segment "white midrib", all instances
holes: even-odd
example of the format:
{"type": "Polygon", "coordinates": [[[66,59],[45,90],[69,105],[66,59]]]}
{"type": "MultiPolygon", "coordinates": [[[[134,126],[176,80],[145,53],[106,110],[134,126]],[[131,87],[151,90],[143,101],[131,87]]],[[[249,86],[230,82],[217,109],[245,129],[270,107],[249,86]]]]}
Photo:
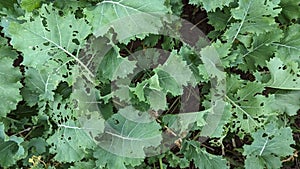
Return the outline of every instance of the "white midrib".
{"type": "Polygon", "coordinates": [[[37,36],[53,44],[58,48],[70,56],[86,70],[91,77],[95,77],[95,76],[83,62],[80,62],[82,61],[67,50],[63,48],[63,47],[51,40],[44,36],[42,36],[28,29],[24,28],[25,29],[30,32],[36,36],[37,36]]]}
{"type": "Polygon", "coordinates": [[[232,41],[232,44],[234,42],[238,35],[241,30],[242,27],[245,21],[247,15],[249,11],[250,7],[251,6],[253,1],[250,1],[248,5],[244,15],[242,19],[241,23],[237,31],[237,32],[234,37],[232,41]]]}
{"type": "MultiPolygon", "coordinates": [[[[253,122],[256,126],[260,126],[258,124],[253,118],[250,114],[243,109],[242,110],[241,106],[238,105],[231,99],[226,95],[225,94],[225,98],[238,109],[243,113],[252,121],[253,121],[253,122]]],[[[250,128],[248,125],[249,129],[250,129],[250,128]]]]}

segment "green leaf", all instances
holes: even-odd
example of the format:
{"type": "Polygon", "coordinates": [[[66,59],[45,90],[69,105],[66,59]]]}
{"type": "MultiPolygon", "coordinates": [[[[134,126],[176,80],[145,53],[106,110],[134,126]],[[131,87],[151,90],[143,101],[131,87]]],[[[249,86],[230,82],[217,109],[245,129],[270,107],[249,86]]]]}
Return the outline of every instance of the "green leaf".
{"type": "Polygon", "coordinates": [[[216,31],[221,31],[225,29],[229,23],[229,22],[231,18],[230,8],[226,8],[223,10],[217,10],[214,12],[210,12],[207,14],[208,16],[209,21],[207,22],[210,24],[214,27],[216,31]]]}
{"type": "Polygon", "coordinates": [[[160,143],[162,139],[161,136],[160,125],[146,112],[141,112],[130,106],[128,106],[119,110],[117,114],[115,114],[110,118],[106,121],[104,133],[101,138],[98,138],[99,146],[105,150],[116,155],[121,157],[138,158],[144,158],[146,155],[144,151],[146,148],[153,147],[157,147],[160,143]]]}
{"type": "Polygon", "coordinates": [[[164,41],[161,45],[163,50],[169,51],[174,49],[177,44],[175,43],[179,42],[175,39],[171,37],[165,36],[164,39],[164,41]]]}
{"type": "Polygon", "coordinates": [[[284,157],[293,154],[293,149],[289,146],[294,143],[292,135],[292,131],[289,127],[283,128],[278,128],[274,123],[266,125],[265,129],[261,129],[251,134],[254,140],[252,144],[243,146],[244,150],[243,155],[247,156],[245,163],[246,169],[250,169],[255,166],[259,169],[270,168],[280,168],[281,164],[280,157],[284,157]]]}
{"type": "Polygon", "coordinates": [[[147,0],[143,1],[129,0],[124,1],[120,0],[105,0],[95,7],[83,11],[87,15],[87,20],[92,24],[93,30],[94,35],[98,36],[102,36],[108,31],[111,26],[113,26],[115,32],[118,34],[117,37],[118,40],[123,40],[139,34],[150,33],[158,34],[159,29],[162,25],[158,18],[152,13],[164,14],[167,12],[167,8],[164,5],[164,1],[158,0],[147,0]]]}
{"type": "MultiPolygon", "coordinates": [[[[137,60],[137,66],[139,69],[146,70],[152,68],[153,68],[157,65],[158,65],[160,57],[161,57],[161,53],[158,52],[160,51],[154,48],[147,48],[147,50],[138,51],[130,55],[129,57],[132,57],[136,62],[137,60]]],[[[159,40],[159,36],[150,35],[148,38],[149,38],[149,41],[153,42],[152,38],[154,37],[156,38],[157,36],[157,41],[159,40]]],[[[145,41],[145,40],[146,39],[142,40],[145,41]]],[[[157,42],[154,44],[155,45],[157,42]]],[[[146,43],[145,45],[147,45],[146,43]]]]}
{"type": "Polygon", "coordinates": [[[99,103],[100,91],[96,89],[94,85],[86,82],[84,79],[77,79],[76,83],[74,84],[72,92],[70,98],[75,104],[76,102],[76,107],[74,104],[74,108],[73,110],[79,115],[83,115],[86,113],[92,112],[99,111],[99,109],[97,103],[99,103]]]}
{"type": "Polygon", "coordinates": [[[36,153],[41,154],[46,152],[46,148],[48,145],[45,140],[45,139],[40,137],[36,137],[36,138],[31,139],[28,144],[27,147],[32,148],[33,148],[33,153],[36,153]]]}
{"type": "Polygon", "coordinates": [[[10,58],[13,59],[17,59],[18,57],[18,55],[16,51],[12,50],[11,46],[8,46],[8,42],[7,39],[6,39],[2,37],[0,37],[0,50],[1,58],[4,57],[10,58]]]}
{"type": "MultiPolygon", "coordinates": [[[[62,100],[61,96],[57,96],[52,104],[50,104],[51,110],[49,110],[49,115],[58,127],[54,134],[47,139],[47,143],[51,146],[50,153],[55,154],[54,159],[60,162],[71,162],[78,161],[84,158],[87,153],[87,149],[91,149],[96,146],[95,143],[89,135],[91,131],[98,133],[99,131],[103,130],[103,126],[104,120],[98,120],[98,117],[92,120],[88,118],[88,110],[85,111],[86,114],[80,113],[82,114],[77,114],[69,100],[62,100]],[[85,128],[90,127],[91,124],[86,124],[89,122],[93,122],[95,125],[94,120],[100,123],[95,126],[91,126],[94,128],[85,128]],[[73,121],[77,118],[81,120],[73,121]],[[66,156],[66,152],[68,152],[66,156]],[[81,122],[81,124],[78,123],[81,122]]],[[[91,117],[95,117],[92,113],[91,117]]]]}
{"type": "Polygon", "coordinates": [[[53,101],[54,99],[54,94],[53,90],[55,90],[61,80],[62,79],[58,76],[54,74],[49,74],[49,69],[37,70],[33,68],[29,68],[26,72],[25,77],[25,87],[22,91],[23,96],[24,94],[24,99],[26,100],[28,105],[31,106],[35,105],[38,101],[53,101]]]}
{"type": "Polygon", "coordinates": [[[272,109],[275,111],[279,111],[283,113],[287,113],[289,116],[293,116],[297,114],[297,113],[300,109],[300,91],[293,91],[291,92],[275,94],[275,100],[272,105],[272,109]]]}
{"type": "Polygon", "coordinates": [[[79,121],[81,125],[80,125],[85,131],[85,132],[91,136],[96,136],[102,134],[104,132],[105,124],[104,126],[105,122],[103,118],[102,118],[99,112],[88,112],[80,116],[79,119],[79,121]]]}
{"type": "Polygon", "coordinates": [[[91,169],[96,167],[95,162],[92,160],[88,160],[90,161],[85,161],[75,162],[73,166],[70,167],[70,169],[85,169],[87,168],[91,169]]]}
{"type": "Polygon", "coordinates": [[[122,58],[117,52],[119,51],[112,50],[110,51],[109,51],[107,55],[105,55],[101,62],[99,66],[99,70],[102,76],[102,78],[106,78],[110,80],[116,80],[119,78],[124,78],[133,73],[133,71],[136,66],[136,61],[129,61],[128,58],[122,58]]]}
{"type": "Polygon", "coordinates": [[[68,0],[60,0],[58,1],[53,1],[54,6],[65,11],[71,11],[72,13],[74,12],[76,16],[80,18],[82,17],[82,13],[80,12],[76,12],[76,9],[80,9],[83,8],[88,7],[94,3],[98,2],[100,0],[84,0],[76,1],[70,0],[72,1],[68,0]]]}
{"type": "Polygon", "coordinates": [[[182,12],[183,6],[184,6],[181,0],[166,0],[165,3],[165,4],[169,9],[170,7],[170,11],[172,11],[172,13],[178,16],[180,16],[182,12]]]}
{"type": "Polygon", "coordinates": [[[39,8],[41,3],[41,0],[22,0],[21,3],[21,7],[27,11],[30,12],[34,10],[35,9],[39,8]]]}
{"type": "Polygon", "coordinates": [[[17,106],[18,102],[22,100],[22,96],[20,94],[20,89],[22,86],[20,82],[21,78],[21,73],[18,68],[14,67],[13,66],[14,61],[17,57],[17,53],[11,49],[12,48],[7,45],[8,44],[7,40],[1,37],[0,38],[0,92],[2,95],[2,99],[3,99],[0,104],[0,107],[1,111],[0,116],[1,116],[5,117],[9,112],[16,109],[16,104],[17,106]]]}
{"type": "Polygon", "coordinates": [[[221,60],[223,66],[227,68],[228,67],[234,66],[241,62],[239,58],[238,59],[237,54],[230,54],[231,44],[229,43],[222,43],[219,39],[215,41],[217,42],[213,42],[211,46],[217,51],[218,55],[218,56],[221,60]]]}
{"type": "Polygon", "coordinates": [[[149,79],[147,79],[142,82],[137,84],[136,88],[131,88],[131,90],[138,98],[141,101],[149,103],[151,108],[154,110],[165,110],[167,107],[167,102],[166,98],[168,93],[172,94],[174,96],[178,96],[183,94],[183,87],[188,85],[192,81],[193,73],[189,68],[187,64],[175,50],[170,55],[166,62],[162,65],[161,65],[154,69],[154,75],[149,79]]]}
{"type": "Polygon", "coordinates": [[[76,119],[79,114],[76,114],[75,111],[73,112],[75,106],[74,105],[69,99],[63,100],[62,96],[58,95],[57,94],[53,102],[49,103],[49,109],[47,113],[48,113],[52,120],[56,125],[63,125],[70,120],[76,119]]]}
{"type": "Polygon", "coordinates": [[[52,59],[50,60],[41,67],[37,68],[31,68],[25,69],[25,86],[22,90],[22,94],[27,105],[31,107],[38,103],[40,107],[48,101],[53,101],[54,97],[54,90],[58,87],[61,82],[67,82],[68,85],[73,85],[76,81],[76,75],[80,74],[78,65],[70,66],[71,63],[69,58],[65,57],[63,54],[60,58],[56,60],[52,59]]]}
{"type": "Polygon", "coordinates": [[[278,47],[278,49],[275,53],[277,57],[284,61],[295,61],[299,63],[300,63],[299,54],[300,56],[300,34],[298,31],[300,28],[300,24],[294,24],[290,26],[285,30],[284,31],[284,35],[280,42],[276,43],[273,43],[271,44],[278,47]]]}
{"type": "Polygon", "coordinates": [[[199,72],[199,70],[198,66],[203,63],[202,62],[199,53],[190,47],[186,45],[182,46],[178,54],[180,55],[189,67],[191,70],[193,74],[191,82],[193,85],[197,85],[195,83],[202,81],[203,81],[203,78],[201,72],[199,72]]]}
{"type": "Polygon", "coordinates": [[[166,110],[168,108],[167,103],[166,93],[163,92],[158,90],[151,90],[148,92],[147,99],[149,103],[151,108],[156,111],[161,110],[166,110]]]}
{"type": "Polygon", "coordinates": [[[239,35],[244,34],[250,33],[255,34],[259,34],[271,31],[272,30],[277,27],[274,17],[278,16],[281,10],[279,5],[280,1],[278,0],[273,1],[267,0],[263,1],[251,0],[241,0],[239,1],[239,5],[238,7],[231,10],[232,16],[232,17],[236,20],[224,34],[226,38],[229,42],[233,42],[236,40],[234,39],[239,39],[239,35]]]}
{"type": "Polygon", "coordinates": [[[159,79],[163,79],[157,75],[159,74],[156,74],[152,76],[149,80],[149,88],[153,90],[158,90],[158,91],[163,89],[160,87],[160,83],[159,79]]]}
{"type": "Polygon", "coordinates": [[[205,117],[210,110],[211,109],[197,112],[190,112],[178,114],[174,115],[175,114],[168,114],[163,116],[163,120],[162,120],[168,127],[170,129],[179,136],[188,131],[192,128],[194,124],[198,127],[202,127],[202,126],[206,125],[205,117]]]}
{"type": "Polygon", "coordinates": [[[93,155],[97,160],[96,161],[96,166],[100,168],[109,168],[124,169],[128,169],[127,167],[128,165],[134,167],[140,165],[143,161],[143,159],[139,158],[131,158],[119,156],[103,149],[99,147],[99,148],[96,149],[93,155]]]}
{"type": "Polygon", "coordinates": [[[172,51],[169,57],[165,63],[163,65],[158,67],[160,69],[166,72],[175,79],[178,85],[182,87],[183,86],[187,86],[189,81],[191,80],[193,74],[191,70],[189,68],[187,64],[182,58],[180,55],[178,55],[176,51],[172,51]]]}
{"type": "MultiPolygon", "coordinates": [[[[220,63],[220,58],[217,50],[211,45],[212,46],[208,46],[202,49],[201,50],[200,55],[201,53],[201,59],[203,63],[207,73],[211,79],[214,78],[216,78],[218,82],[215,84],[211,84],[214,85],[219,85],[219,82],[223,81],[225,78],[225,74],[223,71],[223,66],[221,62],[220,63]]],[[[220,85],[219,87],[221,87],[220,85]]]]}
{"type": "Polygon", "coordinates": [[[137,84],[135,88],[130,88],[131,91],[136,95],[139,100],[139,101],[149,103],[151,108],[156,111],[161,110],[165,110],[167,107],[167,99],[166,101],[167,93],[169,92],[176,96],[182,93],[182,90],[176,82],[174,78],[173,78],[167,73],[163,71],[161,71],[157,69],[158,71],[156,74],[149,79],[145,80],[142,82],[137,84]]]}
{"type": "Polygon", "coordinates": [[[280,5],[282,9],[281,14],[279,16],[279,21],[285,24],[289,24],[293,19],[298,19],[299,17],[300,6],[300,2],[296,0],[281,0],[280,5]]]}
{"type": "Polygon", "coordinates": [[[6,20],[8,18],[16,18],[24,14],[24,12],[18,5],[18,1],[16,0],[10,0],[8,1],[1,1],[0,6],[0,13],[1,17],[2,15],[6,16],[6,20]]]}
{"type": "Polygon", "coordinates": [[[54,159],[60,162],[71,162],[78,161],[84,158],[87,153],[87,149],[91,149],[96,146],[90,136],[86,133],[84,128],[82,128],[78,127],[74,121],[70,120],[65,123],[59,125],[58,127],[59,127],[57,131],[47,139],[47,142],[50,146],[51,144],[50,153],[55,154],[54,159]]]}
{"type": "Polygon", "coordinates": [[[239,66],[242,70],[246,70],[250,69],[251,70],[255,70],[256,66],[258,66],[262,67],[266,66],[266,61],[270,59],[273,55],[273,53],[277,50],[277,46],[272,45],[273,42],[279,42],[282,36],[282,31],[278,29],[275,29],[270,32],[261,34],[259,35],[253,36],[253,41],[250,48],[240,56],[244,60],[244,64],[240,64],[239,66]]]}
{"type": "MultiPolygon", "coordinates": [[[[22,100],[22,96],[20,94],[20,89],[22,86],[20,82],[21,78],[21,73],[18,69],[13,67],[13,59],[1,56],[0,59],[0,90],[1,96],[0,107],[1,111],[0,113],[0,117],[4,117],[11,111],[16,109],[16,104],[17,106],[18,102],[22,100]]],[[[0,55],[2,55],[1,52],[0,55]]]]}
{"type": "MultiPolygon", "coordinates": [[[[177,96],[182,94],[183,92],[183,86],[178,83],[173,76],[165,71],[159,70],[161,69],[156,69],[156,74],[153,76],[156,76],[157,74],[159,87],[161,87],[161,89],[157,88],[156,90],[162,90],[166,95],[168,92],[170,93],[174,96],[177,96]]],[[[154,82],[152,81],[150,81],[150,85],[153,85],[154,82]]],[[[178,71],[177,73],[179,73],[178,71]]]]}
{"type": "Polygon", "coordinates": [[[223,135],[225,125],[229,122],[231,117],[232,117],[232,113],[230,108],[231,108],[229,104],[225,102],[218,100],[214,103],[214,107],[210,108],[208,111],[206,119],[205,118],[206,124],[202,129],[201,132],[201,136],[207,137],[222,137],[223,135]]]}
{"type": "Polygon", "coordinates": [[[299,0],[170,0],[5,0],[0,1],[0,98],[0,168],[104,168],[120,169],[185,168],[237,168],[256,169],[287,167],[294,161],[283,163],[293,157],[297,144],[292,137],[298,132],[293,124],[296,120],[292,117],[300,111],[300,47],[299,0]],[[185,34],[195,31],[199,23],[212,25],[206,32],[212,42],[208,43],[208,39],[202,38],[191,47],[187,41],[180,42],[185,34]],[[223,156],[217,154],[228,151],[228,144],[240,139],[244,142],[233,147],[240,160],[235,162],[228,153],[223,156]],[[196,25],[185,24],[168,14],[182,16],[196,25]],[[201,21],[205,13],[209,16],[201,21]]]}
{"type": "Polygon", "coordinates": [[[291,62],[291,61],[287,63],[282,62],[279,58],[272,58],[267,64],[267,66],[270,72],[271,78],[269,82],[267,84],[268,87],[286,90],[300,90],[300,80],[299,76],[300,74],[300,70],[298,64],[294,62],[291,62]]]}
{"type": "Polygon", "coordinates": [[[202,5],[204,9],[209,12],[214,12],[217,8],[222,9],[223,9],[224,6],[229,6],[230,3],[235,1],[231,0],[208,0],[210,1],[206,0],[190,0],[189,3],[190,4],[196,5],[198,6],[202,5]]]}
{"type": "Polygon", "coordinates": [[[170,164],[170,166],[174,168],[178,167],[183,168],[187,168],[189,167],[189,163],[191,163],[184,157],[179,157],[177,156],[173,153],[169,151],[168,150],[166,157],[166,158],[170,164]]]}
{"type": "Polygon", "coordinates": [[[204,64],[202,64],[198,66],[199,75],[201,76],[203,77],[201,77],[203,82],[207,82],[211,79],[210,78],[209,74],[208,74],[204,64]]]}
{"type": "Polygon", "coordinates": [[[16,49],[20,51],[24,54],[24,59],[23,64],[27,66],[36,67],[40,67],[51,58],[55,58],[57,59],[66,54],[70,56],[80,64],[81,62],[72,54],[73,52],[77,53],[80,48],[84,45],[85,39],[90,33],[91,28],[86,23],[83,19],[75,19],[74,15],[70,13],[65,13],[64,16],[60,16],[58,10],[51,6],[43,5],[39,11],[40,15],[32,17],[32,19],[28,18],[28,19],[25,23],[21,24],[14,22],[10,23],[9,30],[9,34],[12,38],[11,43],[14,47],[16,49]]]}
{"type": "Polygon", "coordinates": [[[25,151],[22,145],[20,144],[24,142],[23,138],[18,137],[14,136],[9,137],[5,134],[4,129],[4,125],[1,121],[0,126],[0,166],[3,167],[8,167],[14,165],[16,162],[17,161],[23,158],[24,158],[25,152],[25,151]]]}
{"type": "Polygon", "coordinates": [[[130,90],[136,95],[140,102],[141,101],[143,102],[146,101],[144,92],[144,88],[148,85],[148,80],[147,82],[146,80],[142,82],[137,84],[135,88],[131,88],[130,90]]]}
{"type": "Polygon", "coordinates": [[[185,141],[182,150],[184,150],[183,153],[187,159],[192,160],[197,168],[202,169],[202,168],[221,169],[227,169],[230,167],[228,166],[227,165],[227,161],[220,156],[213,155],[208,153],[204,150],[200,148],[200,143],[195,141],[185,141]]]}
{"type": "Polygon", "coordinates": [[[273,155],[267,155],[263,157],[258,156],[260,157],[251,156],[252,155],[248,156],[246,160],[245,161],[245,168],[248,169],[256,168],[259,169],[271,168],[274,169],[279,169],[281,165],[280,158],[272,156],[273,155]]]}
{"type": "Polygon", "coordinates": [[[243,85],[243,81],[236,79],[234,76],[227,79],[227,94],[225,97],[228,103],[232,104],[232,108],[233,116],[237,118],[232,119],[234,127],[237,131],[239,128],[239,133],[252,133],[257,128],[263,125],[265,120],[270,116],[274,115],[272,111],[271,105],[275,99],[273,95],[266,97],[261,94],[264,89],[264,85],[258,82],[248,82],[243,85]]]}

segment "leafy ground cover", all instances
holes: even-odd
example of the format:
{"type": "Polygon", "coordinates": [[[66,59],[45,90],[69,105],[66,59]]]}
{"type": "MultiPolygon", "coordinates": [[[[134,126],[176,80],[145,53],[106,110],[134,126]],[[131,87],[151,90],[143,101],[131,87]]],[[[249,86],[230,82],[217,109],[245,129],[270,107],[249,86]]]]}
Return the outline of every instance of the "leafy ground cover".
{"type": "Polygon", "coordinates": [[[111,169],[150,168],[170,169],[185,168],[206,168],[210,169],[229,168],[263,169],[290,168],[299,168],[300,124],[300,0],[213,0],[209,1],[197,0],[71,0],[10,0],[0,2],[1,27],[0,48],[0,168],[107,168],[111,169]]]}

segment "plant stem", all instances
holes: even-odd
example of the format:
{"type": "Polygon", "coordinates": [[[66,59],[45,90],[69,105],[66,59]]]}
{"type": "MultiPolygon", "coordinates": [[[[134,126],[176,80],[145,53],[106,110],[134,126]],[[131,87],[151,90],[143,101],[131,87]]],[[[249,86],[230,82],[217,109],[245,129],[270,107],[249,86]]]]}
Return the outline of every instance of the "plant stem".
{"type": "Polygon", "coordinates": [[[163,157],[159,158],[160,169],[165,169],[163,167],[162,158],[163,157]]]}

